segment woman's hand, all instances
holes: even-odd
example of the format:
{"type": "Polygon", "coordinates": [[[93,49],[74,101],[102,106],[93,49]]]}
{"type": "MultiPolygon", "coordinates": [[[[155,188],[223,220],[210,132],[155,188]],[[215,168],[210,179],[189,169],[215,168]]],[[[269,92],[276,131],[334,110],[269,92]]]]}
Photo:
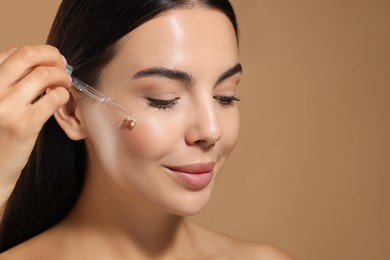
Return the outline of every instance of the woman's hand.
{"type": "Polygon", "coordinates": [[[56,48],[47,45],[43,46],[27,46],[19,48],[13,48],[0,52],[0,217],[2,214],[2,207],[9,197],[17,181],[22,170],[26,164],[36,141],[38,135],[44,124],[54,112],[68,101],[69,95],[67,88],[71,86],[71,81],[65,70],[66,61],[56,48]],[[43,93],[46,93],[41,97],[39,96],[43,93]]]}

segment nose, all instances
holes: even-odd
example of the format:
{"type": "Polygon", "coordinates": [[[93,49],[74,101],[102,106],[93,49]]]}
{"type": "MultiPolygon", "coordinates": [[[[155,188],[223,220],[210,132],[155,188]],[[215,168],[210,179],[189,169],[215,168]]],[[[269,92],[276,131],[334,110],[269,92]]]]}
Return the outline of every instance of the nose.
{"type": "Polygon", "coordinates": [[[199,105],[195,107],[190,111],[187,123],[188,123],[188,127],[186,135],[186,143],[189,145],[200,145],[204,147],[208,147],[213,145],[221,139],[222,133],[222,129],[220,124],[220,120],[216,112],[215,107],[214,100],[210,100],[207,102],[203,102],[199,105]]]}

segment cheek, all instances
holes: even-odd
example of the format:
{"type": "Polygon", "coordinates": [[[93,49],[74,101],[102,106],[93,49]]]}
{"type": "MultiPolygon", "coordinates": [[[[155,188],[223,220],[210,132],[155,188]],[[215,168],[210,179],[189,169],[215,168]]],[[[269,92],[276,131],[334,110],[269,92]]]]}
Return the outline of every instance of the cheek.
{"type": "Polygon", "coordinates": [[[180,134],[178,129],[172,128],[170,123],[159,118],[153,118],[143,117],[139,123],[130,131],[121,131],[118,140],[119,141],[118,145],[124,149],[127,154],[130,153],[135,158],[139,160],[150,160],[157,161],[170,152],[173,148],[178,139],[180,134]]]}
{"type": "Polygon", "coordinates": [[[239,113],[237,109],[235,109],[225,115],[224,116],[222,121],[221,119],[222,136],[221,140],[221,144],[223,152],[225,152],[228,156],[235,146],[238,140],[240,129],[240,118],[239,113]]]}
{"type": "MultiPolygon", "coordinates": [[[[139,114],[140,120],[133,129],[128,128],[125,126],[121,126],[121,119],[97,106],[93,107],[89,106],[83,113],[84,123],[88,133],[88,137],[86,141],[91,160],[98,160],[105,169],[109,171],[117,171],[125,166],[125,168],[132,167],[137,164],[140,168],[142,162],[152,161],[157,162],[164,156],[172,151],[180,135],[180,130],[171,127],[172,123],[167,118],[163,118],[152,115],[139,114]]],[[[141,167],[144,167],[151,164],[145,164],[141,167]]]]}

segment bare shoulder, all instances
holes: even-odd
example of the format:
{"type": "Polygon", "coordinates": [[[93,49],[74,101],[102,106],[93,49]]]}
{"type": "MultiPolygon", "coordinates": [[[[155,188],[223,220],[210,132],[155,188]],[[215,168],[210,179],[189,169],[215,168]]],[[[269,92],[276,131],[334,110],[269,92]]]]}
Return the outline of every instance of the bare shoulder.
{"type": "Polygon", "coordinates": [[[248,242],[246,243],[251,243],[250,247],[251,247],[248,251],[249,254],[255,259],[278,260],[295,260],[295,258],[291,255],[282,249],[270,244],[264,243],[260,243],[248,242]]]}
{"type": "Polygon", "coordinates": [[[282,249],[276,246],[266,243],[249,241],[236,238],[229,236],[213,230],[209,229],[198,224],[194,223],[194,230],[196,230],[197,236],[202,239],[203,245],[200,247],[207,248],[208,253],[209,252],[213,251],[214,255],[218,255],[217,259],[237,259],[282,260],[295,260],[295,258],[291,255],[282,249]]]}
{"type": "Polygon", "coordinates": [[[235,238],[227,236],[226,238],[227,244],[231,249],[230,255],[234,255],[237,259],[241,259],[243,256],[243,259],[276,260],[294,260],[295,258],[284,250],[276,246],[272,245],[268,243],[248,241],[235,238]]]}
{"type": "MultiPolygon", "coordinates": [[[[36,259],[53,259],[53,252],[58,252],[59,249],[58,238],[61,235],[51,231],[53,230],[50,229],[17,245],[0,254],[0,260],[36,259]]],[[[55,254],[55,259],[63,259],[59,258],[57,254],[55,254]]]]}
{"type": "Polygon", "coordinates": [[[35,239],[34,238],[15,246],[0,254],[0,260],[4,260],[31,259],[38,259],[41,257],[41,253],[38,252],[44,252],[44,250],[43,246],[39,246],[42,244],[40,243],[35,243],[35,239]]]}
{"type": "Polygon", "coordinates": [[[0,254],[0,260],[26,259],[28,257],[30,257],[30,259],[34,259],[34,257],[32,257],[32,254],[30,254],[28,246],[26,246],[27,243],[25,242],[7,250],[1,253],[0,254]]]}

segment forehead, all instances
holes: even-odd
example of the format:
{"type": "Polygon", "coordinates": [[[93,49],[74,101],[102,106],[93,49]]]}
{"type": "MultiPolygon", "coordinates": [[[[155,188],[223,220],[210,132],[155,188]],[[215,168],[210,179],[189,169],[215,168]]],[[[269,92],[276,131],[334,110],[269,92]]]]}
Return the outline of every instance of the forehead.
{"type": "Polygon", "coordinates": [[[151,20],[143,24],[127,35],[119,42],[119,49],[114,59],[118,62],[126,63],[132,67],[127,69],[137,70],[152,66],[175,67],[184,68],[190,66],[194,69],[198,66],[203,66],[207,63],[213,63],[217,65],[225,64],[228,67],[238,62],[238,50],[235,32],[231,23],[225,14],[213,9],[202,7],[195,7],[188,9],[177,9],[166,12],[151,20]]]}

